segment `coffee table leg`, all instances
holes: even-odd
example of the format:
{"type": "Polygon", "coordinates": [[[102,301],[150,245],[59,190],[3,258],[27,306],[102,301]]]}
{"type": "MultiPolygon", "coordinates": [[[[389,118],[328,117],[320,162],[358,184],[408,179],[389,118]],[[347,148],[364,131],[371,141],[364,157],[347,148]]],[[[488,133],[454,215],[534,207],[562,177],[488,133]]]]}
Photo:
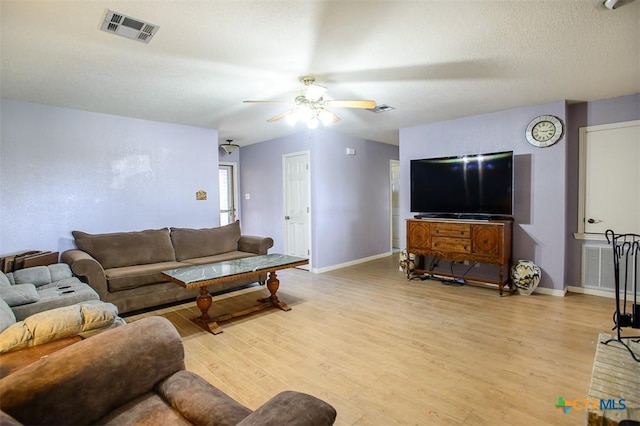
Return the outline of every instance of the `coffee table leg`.
{"type": "Polygon", "coordinates": [[[208,312],[212,304],[212,298],[206,286],[200,288],[200,292],[196,299],[196,304],[202,315],[192,320],[206,330],[211,332],[214,334],[218,334],[223,332],[215,321],[211,321],[208,312]]]}
{"type": "Polygon", "coordinates": [[[271,271],[269,274],[269,278],[267,282],[267,287],[271,294],[268,298],[259,299],[259,302],[270,302],[273,306],[277,307],[282,310],[287,311],[292,310],[285,303],[279,300],[276,293],[279,287],[279,281],[275,271],[271,271]]]}

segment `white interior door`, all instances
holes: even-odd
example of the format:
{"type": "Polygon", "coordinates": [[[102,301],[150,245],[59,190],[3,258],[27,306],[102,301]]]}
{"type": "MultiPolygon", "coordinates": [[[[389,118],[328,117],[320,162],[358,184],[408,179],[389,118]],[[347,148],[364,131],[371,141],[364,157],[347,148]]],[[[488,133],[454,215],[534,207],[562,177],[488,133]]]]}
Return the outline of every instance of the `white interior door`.
{"type": "Polygon", "coordinates": [[[579,213],[585,234],[603,234],[608,228],[617,233],[640,233],[640,172],[638,168],[640,161],[640,121],[586,127],[581,130],[580,152],[582,164],[581,171],[581,205],[584,209],[579,213]]]}
{"type": "Polygon", "coordinates": [[[284,208],[285,234],[285,254],[311,259],[311,237],[310,216],[311,212],[310,199],[310,186],[309,155],[308,151],[299,153],[283,155],[284,208]]]}

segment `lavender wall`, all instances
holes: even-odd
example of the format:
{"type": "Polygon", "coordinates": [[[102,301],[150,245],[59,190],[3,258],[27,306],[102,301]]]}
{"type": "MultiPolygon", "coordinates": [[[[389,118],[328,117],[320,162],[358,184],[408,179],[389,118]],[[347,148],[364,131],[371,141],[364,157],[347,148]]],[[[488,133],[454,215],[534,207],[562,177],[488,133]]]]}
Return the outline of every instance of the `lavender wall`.
{"type": "Polygon", "coordinates": [[[75,229],[94,233],[135,230],[172,226],[195,227],[219,225],[218,168],[217,130],[176,125],[6,100],[1,101],[0,173],[0,254],[27,249],[62,250],[72,247],[70,231],[75,229]],[[195,192],[201,189],[207,191],[207,201],[195,201],[195,192]]]}
{"type": "MultiPolygon", "coordinates": [[[[564,263],[566,239],[566,208],[567,184],[566,180],[567,148],[566,136],[553,146],[545,148],[536,148],[527,143],[524,136],[526,127],[530,120],[539,115],[548,114],[557,116],[566,122],[566,109],[564,101],[545,104],[401,129],[400,135],[401,187],[401,215],[406,218],[414,216],[409,207],[409,163],[411,159],[510,150],[514,151],[514,212],[513,259],[530,259],[540,266],[543,274],[540,286],[556,290],[564,290],[564,263]]],[[[405,241],[405,230],[403,226],[401,239],[405,241]]],[[[477,275],[483,275],[483,271],[472,271],[477,275]]]]}
{"type": "Polygon", "coordinates": [[[584,241],[575,239],[572,234],[577,232],[578,197],[579,149],[579,128],[584,127],[636,120],[640,120],[640,93],[631,95],[574,104],[568,106],[568,140],[569,152],[567,168],[568,189],[567,206],[567,228],[569,232],[567,236],[566,271],[566,284],[574,286],[581,286],[581,264],[582,248],[584,241]]]}
{"type": "Polygon", "coordinates": [[[275,243],[273,252],[283,252],[284,246],[282,155],[308,150],[310,154],[311,199],[312,215],[312,266],[315,271],[389,252],[390,244],[390,204],[389,195],[390,159],[398,159],[398,147],[362,139],[342,135],[326,130],[317,129],[244,147],[240,151],[241,164],[240,168],[243,230],[248,233],[273,236],[275,243]],[[346,156],[347,147],[356,149],[356,156],[346,156]],[[248,201],[243,195],[247,193],[251,195],[248,201]]]}
{"type": "Polygon", "coordinates": [[[398,146],[390,145],[328,132],[318,132],[312,155],[313,228],[314,232],[313,244],[315,267],[323,268],[390,252],[390,159],[398,160],[398,146]],[[346,147],[355,149],[356,155],[346,155],[346,147]]]}

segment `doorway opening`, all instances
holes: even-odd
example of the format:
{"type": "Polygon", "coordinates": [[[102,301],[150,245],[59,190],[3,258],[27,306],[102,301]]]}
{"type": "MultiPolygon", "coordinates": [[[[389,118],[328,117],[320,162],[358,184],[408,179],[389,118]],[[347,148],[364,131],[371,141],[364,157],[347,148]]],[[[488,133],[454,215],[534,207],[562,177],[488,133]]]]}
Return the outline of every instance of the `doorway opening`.
{"type": "Polygon", "coordinates": [[[400,160],[390,160],[390,213],[391,211],[390,226],[391,250],[393,252],[397,252],[401,251],[400,233],[401,220],[400,215],[400,160]]]}
{"type": "Polygon", "coordinates": [[[220,210],[220,226],[234,223],[238,217],[236,208],[238,196],[237,191],[237,180],[236,163],[219,163],[219,188],[220,210]]]}

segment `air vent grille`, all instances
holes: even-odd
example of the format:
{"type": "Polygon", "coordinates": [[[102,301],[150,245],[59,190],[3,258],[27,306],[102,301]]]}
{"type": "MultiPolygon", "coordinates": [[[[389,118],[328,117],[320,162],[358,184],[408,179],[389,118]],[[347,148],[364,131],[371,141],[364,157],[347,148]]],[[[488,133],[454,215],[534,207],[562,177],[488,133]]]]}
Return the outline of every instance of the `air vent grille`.
{"type": "Polygon", "coordinates": [[[154,35],[156,34],[159,28],[157,25],[148,23],[138,19],[110,10],[108,10],[100,30],[145,43],[149,43],[154,35]]]}
{"type": "Polygon", "coordinates": [[[373,108],[369,110],[375,113],[379,113],[389,111],[394,109],[396,108],[385,104],[381,104],[377,105],[373,108]]]}

